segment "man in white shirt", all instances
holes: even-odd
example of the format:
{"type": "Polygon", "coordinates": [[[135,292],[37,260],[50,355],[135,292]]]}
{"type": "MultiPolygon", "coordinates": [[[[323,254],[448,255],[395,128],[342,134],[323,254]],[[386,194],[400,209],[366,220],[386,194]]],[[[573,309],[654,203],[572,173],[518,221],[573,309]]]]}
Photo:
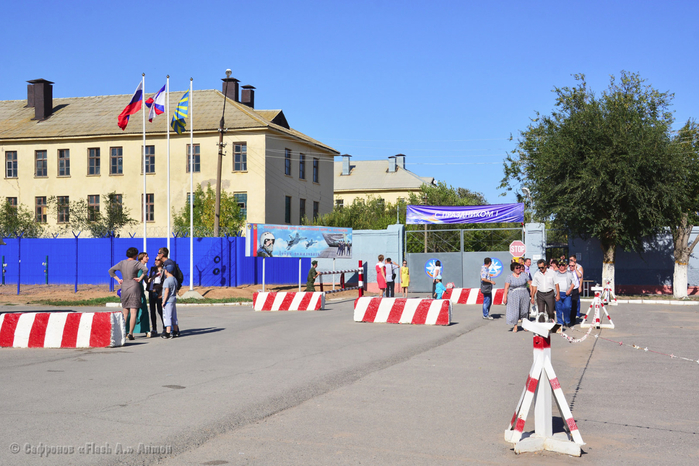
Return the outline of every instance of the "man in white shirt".
{"type": "Polygon", "coordinates": [[[570,319],[571,299],[570,294],[574,287],[572,276],[568,271],[568,267],[565,261],[558,264],[558,272],[555,273],[554,278],[559,290],[559,299],[556,303],[556,309],[557,321],[561,326],[565,325],[566,327],[570,327],[570,319]]]}
{"type": "Polygon", "coordinates": [[[554,273],[548,269],[545,260],[541,259],[537,262],[538,271],[533,275],[531,286],[531,303],[536,304],[540,312],[546,312],[549,321],[553,322],[555,318],[555,302],[559,300],[559,288],[554,279],[554,273]]]}
{"type": "Polygon", "coordinates": [[[573,283],[573,289],[571,293],[571,303],[570,318],[571,326],[574,326],[577,322],[580,312],[580,292],[582,285],[582,267],[578,268],[572,256],[569,262],[569,272],[571,275],[573,283]]]}

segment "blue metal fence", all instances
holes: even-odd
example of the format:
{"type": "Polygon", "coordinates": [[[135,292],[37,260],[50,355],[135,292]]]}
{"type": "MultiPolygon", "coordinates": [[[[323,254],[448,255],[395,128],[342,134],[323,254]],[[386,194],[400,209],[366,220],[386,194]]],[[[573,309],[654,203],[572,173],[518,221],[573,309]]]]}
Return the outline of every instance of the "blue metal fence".
{"type": "MultiPolygon", "coordinates": [[[[110,278],[107,272],[110,267],[126,257],[125,252],[130,246],[142,250],[143,238],[38,238],[4,238],[6,246],[0,246],[0,254],[4,256],[6,284],[46,284],[45,262],[48,256],[48,284],[110,284],[110,278]]],[[[194,238],[194,286],[236,286],[262,283],[262,258],[245,257],[245,237],[223,237],[219,238],[194,238]]],[[[269,284],[298,284],[298,259],[292,258],[267,258],[265,282],[269,284]]],[[[171,238],[170,258],[177,262],[184,275],[184,286],[189,285],[189,238],[171,238]]],[[[150,257],[149,266],[153,265],[158,248],[166,246],[166,238],[149,238],[146,243],[150,257]]],[[[303,272],[310,268],[310,259],[301,259],[303,272]]]]}

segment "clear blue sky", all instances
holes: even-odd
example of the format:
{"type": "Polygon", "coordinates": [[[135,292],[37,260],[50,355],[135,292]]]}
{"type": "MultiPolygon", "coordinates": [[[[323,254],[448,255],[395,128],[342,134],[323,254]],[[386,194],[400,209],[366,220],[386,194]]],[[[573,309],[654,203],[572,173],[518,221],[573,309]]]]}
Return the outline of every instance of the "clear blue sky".
{"type": "Polygon", "coordinates": [[[504,1],[500,2],[330,1],[177,1],[119,2],[72,1],[6,2],[2,9],[2,72],[0,76],[0,100],[26,99],[26,80],[44,78],[55,82],[54,97],[69,97],[133,93],[143,71],[146,75],[146,93],[156,92],[170,74],[172,91],[187,89],[190,76],[196,89],[219,89],[227,67],[238,80],[256,86],[256,108],[283,109],[292,127],[360,160],[383,159],[401,152],[407,155],[407,168],[422,176],[433,176],[451,185],[482,192],[490,203],[513,202],[514,196],[499,197],[503,155],[514,147],[510,134],[516,139],[536,110],[549,114],[554,104],[552,88],[575,84],[571,74],[586,73],[589,85],[598,93],[607,87],[609,76],[624,70],[640,73],[654,88],[675,93],[676,128],[690,117],[699,117],[699,63],[696,52],[699,41],[699,1],[504,1]]]}

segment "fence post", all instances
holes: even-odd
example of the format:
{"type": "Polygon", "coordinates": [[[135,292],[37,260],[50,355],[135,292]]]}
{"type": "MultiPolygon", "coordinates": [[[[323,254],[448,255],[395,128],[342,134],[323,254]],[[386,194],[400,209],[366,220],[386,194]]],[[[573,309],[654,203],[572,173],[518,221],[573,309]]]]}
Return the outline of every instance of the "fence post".
{"type": "Polygon", "coordinates": [[[49,257],[47,254],[46,257],[45,262],[41,265],[44,265],[45,269],[44,268],[45,278],[45,284],[48,285],[49,283],[49,257]]]}
{"type": "MultiPolygon", "coordinates": [[[[79,255],[78,244],[78,238],[82,232],[78,232],[76,236],[75,232],[71,231],[75,238],[76,243],[75,248],[76,246],[75,259],[75,285],[74,292],[77,293],[78,289],[78,269],[79,271],[78,262],[79,255]]],[[[48,285],[48,280],[47,283],[48,285]]]]}
{"type": "Polygon", "coordinates": [[[361,260],[359,260],[359,265],[358,286],[358,294],[360,298],[363,296],[363,290],[364,286],[363,277],[363,264],[361,260]]]}
{"type": "Polygon", "coordinates": [[[5,257],[3,254],[2,259],[2,285],[6,285],[5,280],[6,268],[7,264],[5,262],[5,257]]]}
{"type": "MultiPolygon", "coordinates": [[[[110,264],[114,266],[114,232],[110,230],[109,234],[110,242],[110,264]]],[[[114,291],[114,281],[110,276],[109,285],[109,291],[112,292],[114,291]]]]}
{"type": "Polygon", "coordinates": [[[23,234],[22,232],[21,234],[17,235],[18,243],[18,272],[17,291],[17,295],[21,294],[20,293],[21,275],[21,241],[23,234]]]}

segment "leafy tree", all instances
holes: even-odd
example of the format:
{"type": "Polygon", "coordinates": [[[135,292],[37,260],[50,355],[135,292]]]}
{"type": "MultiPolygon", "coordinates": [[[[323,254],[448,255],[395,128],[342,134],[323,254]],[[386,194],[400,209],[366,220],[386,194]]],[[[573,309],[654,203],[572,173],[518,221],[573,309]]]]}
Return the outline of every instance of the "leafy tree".
{"type": "Polygon", "coordinates": [[[16,206],[10,205],[9,201],[6,200],[0,204],[0,234],[3,237],[16,237],[20,235],[26,238],[28,237],[33,238],[40,237],[44,231],[44,227],[35,221],[34,215],[32,211],[24,205],[20,204],[16,206]]]}
{"type": "MultiPolygon", "coordinates": [[[[70,201],[68,208],[68,221],[58,225],[59,231],[65,232],[70,231],[89,231],[92,237],[106,237],[117,234],[123,227],[139,223],[130,216],[130,211],[123,204],[123,197],[115,192],[111,192],[102,196],[102,207],[99,211],[91,207],[85,199],[70,201]]],[[[56,197],[52,197],[47,200],[48,206],[54,216],[58,216],[58,211],[66,206],[61,206],[56,197]]]]}
{"type": "MultiPolygon", "coordinates": [[[[386,203],[383,198],[370,196],[367,198],[355,198],[352,204],[341,207],[335,207],[330,213],[320,216],[314,221],[309,223],[315,225],[330,226],[356,229],[363,230],[376,229],[374,230],[386,229],[388,225],[396,223],[396,204],[386,203]]],[[[405,215],[403,210],[403,220],[405,215]]]]}
{"type": "Polygon", "coordinates": [[[634,73],[622,72],[620,80],[611,77],[609,88],[598,97],[588,89],[584,74],[574,75],[578,84],[573,87],[554,88],[557,99],[552,115],[538,115],[521,135],[516,149],[508,155],[504,164],[504,177],[499,187],[510,190],[519,185],[529,187],[539,218],[551,218],[554,227],[563,228],[582,238],[594,237],[599,239],[603,252],[603,282],[611,281],[614,286],[614,265],[616,248],[641,251],[643,237],[658,233],[667,223],[666,209],[674,202],[677,192],[673,184],[675,158],[671,149],[670,129],[673,119],[669,108],[673,95],[655,90],[634,73]]]}
{"type": "Polygon", "coordinates": [[[674,216],[669,219],[673,237],[675,263],[673,277],[673,295],[677,298],[687,298],[687,272],[690,255],[699,241],[699,234],[690,245],[689,240],[694,226],[699,224],[699,216],[697,212],[699,208],[699,126],[694,120],[689,120],[678,132],[673,140],[673,145],[672,149],[678,161],[673,167],[675,175],[675,185],[678,193],[672,205],[677,209],[670,209],[669,214],[674,216]]]}
{"type": "MultiPolygon", "coordinates": [[[[205,191],[200,184],[194,192],[194,220],[195,236],[211,236],[213,231],[216,195],[209,182],[205,191]]],[[[230,236],[237,236],[244,226],[246,220],[234,195],[221,191],[220,230],[224,232],[228,232],[230,236]]],[[[184,236],[188,236],[190,229],[190,212],[189,199],[179,212],[173,212],[174,231],[184,236]]]]}

